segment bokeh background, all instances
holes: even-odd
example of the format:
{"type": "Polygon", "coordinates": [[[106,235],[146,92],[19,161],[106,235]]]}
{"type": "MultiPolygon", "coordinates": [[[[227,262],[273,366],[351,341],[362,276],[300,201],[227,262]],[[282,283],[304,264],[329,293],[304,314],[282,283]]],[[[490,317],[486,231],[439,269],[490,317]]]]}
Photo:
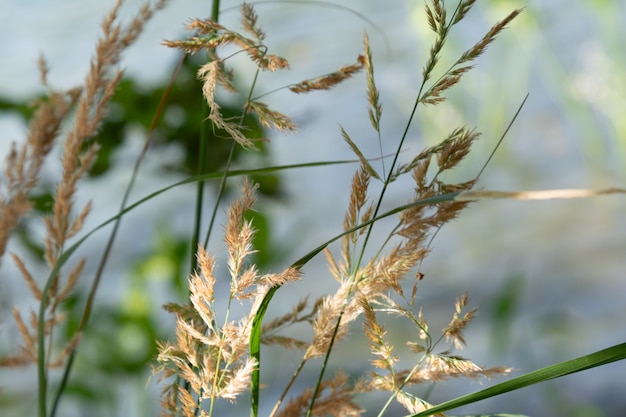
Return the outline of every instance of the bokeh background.
{"type": "MultiPolygon", "coordinates": [[[[528,102],[479,181],[482,189],[517,190],[564,188],[601,188],[626,185],[626,57],[623,46],[626,35],[626,5],[618,0],[491,1],[480,1],[450,39],[446,55],[452,59],[481,38],[491,25],[518,6],[526,9],[477,62],[477,66],[449,95],[446,104],[420,110],[407,142],[409,155],[440,140],[456,125],[469,125],[484,133],[473,154],[448,179],[469,179],[479,171],[527,93],[528,102]]],[[[581,200],[532,202],[491,201],[475,204],[438,234],[421,269],[427,275],[418,294],[432,330],[443,327],[452,316],[454,299],[467,290],[480,314],[467,331],[468,346],[461,354],[487,366],[509,365],[521,373],[620,343],[626,339],[626,200],[622,195],[581,200]]],[[[144,363],[154,352],[154,337],[168,337],[174,322],[159,307],[165,302],[179,300],[189,260],[188,236],[192,226],[195,186],[173,189],[126,215],[101,288],[90,332],[84,338],[63,416],[156,416],[158,390],[144,363]]],[[[260,91],[270,91],[290,83],[324,74],[353,61],[361,51],[363,32],[368,31],[374,53],[376,77],[383,104],[383,146],[392,153],[403,130],[419,86],[421,70],[433,38],[423,17],[423,2],[394,0],[345,2],[262,2],[256,6],[272,52],[289,58],[293,71],[261,76],[260,91]]],[[[42,92],[36,64],[40,52],[49,60],[51,86],[65,89],[81,83],[86,72],[102,17],[114,2],[4,0],[0,5],[0,150],[7,151],[12,141],[21,142],[26,130],[27,103],[42,92]]],[[[210,2],[179,0],[154,17],[137,43],[123,55],[127,79],[121,88],[102,136],[107,138],[108,158],[79,191],[78,203],[94,200],[86,231],[115,214],[161,93],[179,55],[161,45],[161,40],[182,38],[187,18],[210,16],[210,2]]],[[[353,166],[289,170],[265,179],[260,206],[266,269],[277,271],[336,233],[341,227],[353,166]]],[[[284,90],[266,97],[267,103],[293,116],[301,127],[297,136],[271,135],[272,142],[252,158],[241,156],[237,163],[244,167],[354,158],[338,132],[340,123],[372,158],[379,155],[378,142],[368,123],[364,80],[361,75],[332,91],[297,97],[284,90]]],[[[543,416],[621,416],[626,414],[624,379],[626,364],[616,363],[460,409],[453,413],[504,412],[543,416]]],[[[160,129],[160,142],[149,152],[131,199],[137,199],[185,177],[195,132],[201,113],[201,103],[190,62],[160,129]]],[[[7,257],[0,266],[0,354],[14,348],[19,338],[8,313],[14,304],[24,309],[35,306],[14,265],[7,257]]],[[[34,415],[35,369],[0,371],[0,415],[34,415]]],[[[282,289],[274,314],[285,310],[305,292],[333,287],[320,258],[307,267],[305,281],[292,289],[282,289]]],[[[44,227],[34,220],[25,224],[8,249],[25,255],[46,277],[44,265],[36,260],[44,227]]],[[[89,267],[74,300],[79,307],[107,237],[106,228],[89,239],[79,252],[87,257],[89,267]]],[[[429,399],[435,403],[482,388],[480,384],[457,381],[434,388],[429,399]]],[[[289,374],[298,360],[267,349],[268,361],[279,360],[267,385],[289,374]]],[[[388,196],[389,207],[408,201],[410,183],[399,183],[388,196]]],[[[233,26],[239,20],[235,2],[223,2],[222,24],[233,26]]],[[[242,61],[234,67],[242,86],[248,85],[253,69],[242,61]]],[[[366,363],[352,363],[356,340],[337,359],[354,370],[366,363]]],[[[125,20],[134,15],[141,2],[128,0],[122,9],[125,20]]],[[[59,169],[51,159],[44,169],[46,179],[58,177],[59,169]]],[[[217,234],[210,245],[217,252],[222,248],[217,234]]],[[[237,105],[237,98],[225,96],[223,102],[237,105]]],[[[47,191],[41,190],[43,207],[47,191]]]]}

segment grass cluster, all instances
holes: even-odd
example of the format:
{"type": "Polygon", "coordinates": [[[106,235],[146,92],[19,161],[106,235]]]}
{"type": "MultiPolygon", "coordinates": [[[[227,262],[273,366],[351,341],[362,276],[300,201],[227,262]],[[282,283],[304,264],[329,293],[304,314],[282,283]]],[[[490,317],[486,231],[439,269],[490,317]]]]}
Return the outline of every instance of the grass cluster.
{"type": "MultiPolygon", "coordinates": [[[[228,28],[219,23],[219,1],[215,1],[211,19],[192,19],[186,26],[194,34],[182,40],[166,40],[164,45],[203,57],[197,72],[206,106],[205,130],[219,131],[229,148],[221,171],[210,171],[204,166],[205,154],[213,152],[205,135],[190,140],[198,141],[199,174],[176,185],[198,183],[198,202],[202,201],[205,181],[216,178],[219,182],[208,230],[200,230],[200,219],[205,210],[199,202],[196,224],[190,239],[195,252],[188,279],[188,300],[164,306],[176,319],[173,339],[159,341],[153,369],[163,388],[161,402],[165,416],[214,416],[221,403],[249,401],[252,417],[267,407],[270,416],[326,416],[388,415],[392,402],[401,405],[409,415],[439,415],[449,409],[535,383],[625,358],[626,347],[622,345],[519,377],[471,395],[436,406],[417,394],[416,387],[453,378],[479,379],[511,373],[508,367],[483,367],[457,353],[466,343],[463,332],[477,312],[468,308],[468,294],[459,295],[447,325],[439,331],[429,328],[417,294],[426,281],[420,267],[437,232],[473,201],[488,198],[549,198],[590,196],[595,192],[575,190],[537,195],[530,193],[500,193],[473,190],[479,176],[453,183],[445,182],[445,173],[461,164],[480,134],[467,126],[453,127],[437,145],[424,149],[401,163],[400,155],[407,152],[405,141],[417,110],[443,102],[447,91],[458,83],[521,10],[512,10],[446,68],[439,65],[451,32],[471,11],[476,0],[462,0],[447,6],[443,0],[425,3],[425,17],[435,39],[421,73],[421,83],[402,136],[394,139],[381,130],[382,108],[368,35],[353,62],[327,74],[283,87],[297,95],[332,89],[347,79],[364,75],[369,125],[380,143],[380,154],[371,158],[343,126],[338,133],[354,152],[357,167],[346,195],[343,230],[276,273],[265,272],[256,262],[254,214],[258,185],[246,177],[240,181],[240,197],[228,207],[224,232],[225,254],[208,254],[207,243],[227,184],[249,174],[299,168],[295,166],[234,171],[232,167],[236,151],[254,152],[268,140],[248,131],[244,119],[252,114],[265,129],[296,133],[297,125],[288,115],[273,109],[256,93],[262,74],[288,70],[289,59],[271,53],[253,5],[241,5],[241,28],[228,28]],[[283,301],[278,290],[306,277],[307,262],[323,253],[336,284],[317,299],[302,298],[284,315],[265,320],[269,306],[283,301]],[[299,363],[280,388],[278,398],[264,398],[262,346],[270,344],[301,352],[299,363]],[[363,357],[360,375],[330,368],[329,364],[337,346],[359,325],[367,341],[369,356],[363,357]],[[257,71],[244,91],[229,67],[232,57],[246,55],[257,71]],[[389,208],[385,196],[401,177],[412,178],[405,205],[389,208]],[[217,96],[223,90],[246,98],[238,116],[226,115],[217,96]],[[317,376],[306,389],[300,390],[303,368],[318,365],[317,376]],[[364,409],[365,398],[383,393],[387,399],[374,409],[364,409]],[[384,326],[390,319],[403,321],[402,333],[384,326]],[[215,265],[223,259],[227,274],[215,265]]],[[[61,179],[56,183],[53,208],[43,219],[46,229],[44,258],[50,273],[44,281],[35,276],[22,256],[9,254],[39,306],[38,311],[13,310],[13,319],[22,339],[17,351],[0,357],[1,367],[37,366],[39,417],[57,415],[75,358],[80,349],[105,266],[123,215],[172,187],[165,188],[130,206],[126,201],[151,140],[149,135],[131,178],[118,214],[95,229],[85,231],[83,226],[91,206],[75,207],[74,200],[79,185],[99,153],[98,133],[123,74],[118,68],[121,53],[135,40],[153,13],[165,6],[165,1],[145,5],[134,20],[124,26],[117,21],[121,0],[105,18],[90,70],[80,88],[60,92],[47,85],[45,59],[40,60],[41,80],[50,93],[35,104],[25,145],[9,149],[0,203],[0,256],[4,255],[9,237],[23,219],[33,214],[32,195],[40,179],[42,165],[56,144],[61,144],[61,179]],[[70,260],[73,253],[93,232],[108,224],[115,224],[84,305],[81,319],[67,344],[59,344],[58,329],[65,319],[63,308],[82,275],[86,259],[70,260]],[[63,376],[51,382],[51,369],[60,368],[63,376]],[[67,129],[62,128],[70,118],[73,124],[67,129]]],[[[619,188],[598,193],[622,193],[619,188]]]]}

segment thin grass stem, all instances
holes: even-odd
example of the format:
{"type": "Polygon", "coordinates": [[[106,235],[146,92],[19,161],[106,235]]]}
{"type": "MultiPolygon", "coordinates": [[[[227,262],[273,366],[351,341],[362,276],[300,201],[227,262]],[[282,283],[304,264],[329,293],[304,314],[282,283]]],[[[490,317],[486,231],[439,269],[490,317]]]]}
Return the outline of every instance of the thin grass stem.
{"type": "Polygon", "coordinates": [[[278,411],[286,396],[295,381],[299,375],[304,366],[307,361],[306,359],[302,359],[300,363],[282,392],[280,396],[269,415],[269,417],[274,417],[278,411]]]}

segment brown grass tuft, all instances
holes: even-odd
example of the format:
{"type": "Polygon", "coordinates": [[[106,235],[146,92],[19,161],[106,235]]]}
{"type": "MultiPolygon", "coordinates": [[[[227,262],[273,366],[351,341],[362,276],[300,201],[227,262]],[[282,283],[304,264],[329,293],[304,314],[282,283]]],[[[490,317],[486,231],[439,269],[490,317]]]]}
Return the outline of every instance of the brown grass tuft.
{"type": "Polygon", "coordinates": [[[291,118],[280,112],[272,110],[264,103],[256,101],[252,101],[248,107],[249,111],[253,111],[257,115],[262,126],[283,132],[287,132],[294,133],[297,129],[297,125],[293,122],[291,118]]]}
{"type": "Polygon", "coordinates": [[[502,20],[493,25],[484,37],[471,48],[464,53],[462,55],[458,60],[455,65],[459,65],[463,63],[471,61],[479,57],[495,39],[508,25],[515,18],[522,12],[522,9],[516,9],[508,15],[502,20]]]}
{"type": "MultiPolygon", "coordinates": [[[[185,412],[192,416],[201,408],[204,401],[212,403],[220,399],[233,402],[244,392],[250,388],[251,375],[258,365],[255,359],[250,356],[248,349],[252,322],[260,303],[270,287],[284,284],[300,279],[300,271],[290,267],[278,274],[260,275],[255,265],[248,265],[249,259],[255,252],[252,243],[255,231],[251,221],[246,220],[245,213],[253,209],[256,198],[255,191],[259,187],[244,179],[241,198],[232,204],[227,213],[227,223],[225,227],[225,241],[228,254],[227,264],[231,282],[228,297],[228,306],[233,300],[248,301],[250,311],[238,320],[230,319],[230,307],[223,318],[216,309],[215,283],[219,280],[215,270],[215,258],[207,253],[203,247],[198,248],[197,261],[200,271],[192,275],[189,282],[191,307],[170,305],[166,308],[177,315],[176,341],[159,343],[158,366],[153,370],[162,379],[176,376],[189,382],[190,390],[174,387],[175,382],[164,392],[166,399],[164,404],[172,415],[176,415],[176,400],[183,404],[185,412]]],[[[285,346],[298,344],[295,340],[281,340],[275,337],[274,341],[285,346]]],[[[286,321],[303,320],[297,317],[302,308],[288,317],[286,321]]],[[[280,327],[280,322],[273,327],[280,327]]]]}
{"type": "MultiPolygon", "coordinates": [[[[76,212],[74,198],[79,182],[85,175],[97,156],[98,146],[95,138],[106,114],[107,107],[123,74],[116,68],[120,60],[122,51],[135,41],[146,22],[156,10],[164,7],[166,1],[159,1],[155,5],[145,4],[134,19],[125,26],[118,23],[118,13],[122,1],[118,1],[112,10],[104,18],[101,26],[102,34],[97,42],[95,54],[90,63],[90,68],[82,86],[65,91],[58,91],[51,88],[47,81],[48,65],[42,56],[38,62],[42,84],[48,88],[48,98],[34,102],[35,110],[30,122],[25,144],[18,150],[13,144],[7,157],[7,167],[5,172],[7,179],[6,193],[0,194],[0,258],[4,253],[7,241],[10,233],[21,219],[28,215],[32,209],[29,199],[32,191],[38,184],[40,169],[55,143],[61,142],[61,178],[56,184],[52,213],[43,217],[46,230],[44,257],[50,269],[59,268],[59,259],[67,248],[68,240],[75,236],[81,231],[92,204],[86,204],[76,212]],[[62,140],[61,126],[73,111],[74,121],[62,140]]],[[[79,343],[80,333],[72,335],[69,342],[52,353],[56,348],[52,330],[64,320],[64,314],[57,311],[61,303],[71,295],[84,267],[84,259],[70,267],[65,278],[60,274],[54,274],[47,283],[39,283],[26,266],[23,260],[16,255],[11,255],[34,298],[45,306],[45,317],[39,317],[33,312],[28,323],[23,320],[19,311],[14,309],[13,316],[23,340],[20,353],[3,358],[2,366],[23,364],[27,361],[44,363],[46,368],[62,366],[67,357],[79,343]],[[43,323],[44,336],[47,336],[46,358],[39,357],[38,321],[43,323]]]]}
{"type": "Polygon", "coordinates": [[[241,7],[242,13],[242,23],[245,31],[251,34],[259,41],[263,41],[265,37],[265,33],[263,32],[258,24],[258,17],[256,13],[251,5],[247,3],[243,3],[241,7]]]}
{"type": "Polygon", "coordinates": [[[306,93],[317,90],[328,90],[351,77],[362,69],[364,60],[363,56],[359,56],[357,59],[357,63],[341,67],[338,70],[320,77],[310,80],[305,80],[291,86],[288,88],[295,93],[306,93]]]}
{"type": "Polygon", "coordinates": [[[366,33],[364,36],[364,44],[365,54],[359,57],[359,61],[364,67],[366,72],[367,90],[367,98],[369,106],[370,106],[368,111],[370,122],[373,128],[378,132],[380,131],[380,122],[382,115],[382,105],[380,101],[380,94],[375,84],[374,73],[374,68],[372,60],[372,53],[369,42],[369,38],[366,33]]]}

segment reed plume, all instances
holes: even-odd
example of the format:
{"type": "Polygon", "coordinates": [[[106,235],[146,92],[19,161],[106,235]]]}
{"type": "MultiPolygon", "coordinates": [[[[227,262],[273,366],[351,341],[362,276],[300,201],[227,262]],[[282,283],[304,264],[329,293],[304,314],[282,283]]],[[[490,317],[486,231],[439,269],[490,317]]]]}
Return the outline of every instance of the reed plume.
{"type": "MultiPolygon", "coordinates": [[[[45,391],[46,370],[64,365],[69,353],[75,349],[80,339],[80,333],[74,334],[64,346],[55,347],[53,329],[64,321],[64,313],[59,311],[59,305],[71,295],[85,265],[85,259],[81,259],[61,273],[62,258],[70,240],[81,231],[91,208],[90,201],[82,207],[75,207],[75,197],[80,181],[89,170],[98,154],[97,133],[107,113],[107,107],[122,77],[122,72],[118,67],[122,52],[134,42],[156,10],[163,8],[167,1],[162,0],[153,5],[147,2],[126,26],[118,22],[118,14],[123,1],[119,0],[101,23],[102,34],[96,45],[95,53],[82,86],[63,91],[56,90],[48,84],[48,66],[43,56],[38,60],[42,84],[48,89],[47,97],[36,101],[25,142],[19,149],[14,143],[7,157],[6,184],[0,195],[0,258],[4,253],[9,235],[16,225],[32,213],[33,207],[30,199],[34,188],[39,185],[41,167],[55,145],[61,149],[61,177],[54,187],[54,201],[51,213],[44,216],[43,221],[46,229],[44,258],[52,274],[45,283],[30,272],[24,260],[18,254],[11,255],[28,287],[40,306],[39,314],[32,311],[27,314],[28,320],[17,308],[13,308],[13,316],[23,340],[17,353],[4,356],[0,361],[2,366],[12,366],[39,363],[40,394],[45,391]],[[62,125],[69,120],[73,122],[64,134],[62,125]]],[[[40,397],[40,405],[47,401],[40,397]]]]}
{"type": "Polygon", "coordinates": [[[207,403],[212,410],[219,398],[234,402],[239,395],[250,388],[252,370],[259,365],[249,353],[248,347],[254,316],[260,303],[271,286],[286,284],[300,279],[300,272],[292,267],[280,273],[261,275],[255,266],[246,263],[254,252],[252,241],[255,232],[250,221],[245,220],[244,214],[254,208],[256,186],[245,180],[242,186],[242,197],[228,209],[225,239],[228,255],[228,270],[230,277],[230,288],[227,300],[227,309],[222,315],[218,310],[214,291],[216,282],[215,261],[202,247],[198,247],[197,258],[199,271],[192,275],[189,284],[191,305],[168,304],[166,308],[177,315],[175,341],[159,343],[158,365],[154,370],[162,379],[177,376],[188,382],[188,386],[178,384],[175,379],[165,386],[162,403],[166,415],[192,417],[207,403]],[[230,319],[230,302],[248,300],[249,313],[237,321],[230,319]],[[183,406],[181,415],[179,408],[179,403],[183,406]]]}

